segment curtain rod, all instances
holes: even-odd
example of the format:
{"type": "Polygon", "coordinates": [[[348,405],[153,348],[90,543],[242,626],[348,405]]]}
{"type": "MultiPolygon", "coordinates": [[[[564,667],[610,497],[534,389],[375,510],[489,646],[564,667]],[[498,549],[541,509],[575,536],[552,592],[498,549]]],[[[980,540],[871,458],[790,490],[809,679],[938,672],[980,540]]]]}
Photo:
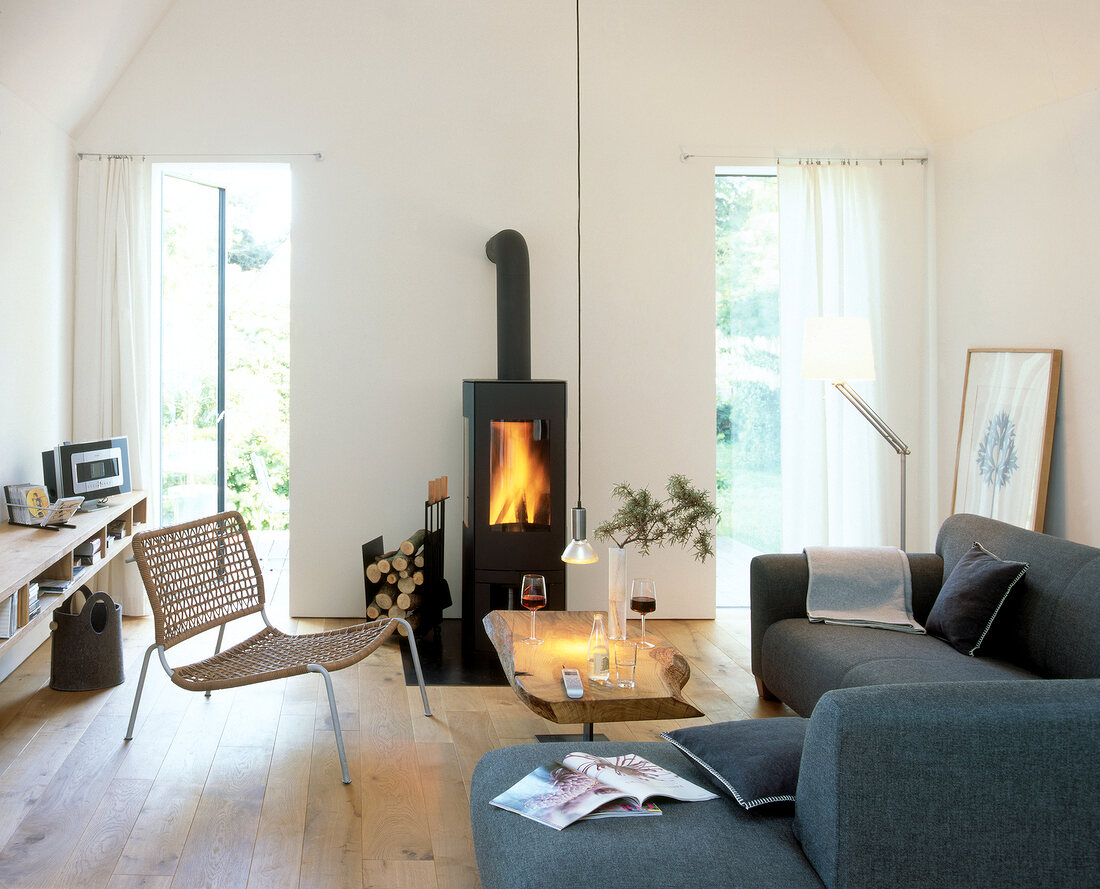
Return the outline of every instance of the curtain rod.
{"type": "Polygon", "coordinates": [[[125,154],[113,153],[80,152],[76,154],[78,159],[93,158],[97,159],[112,158],[139,157],[143,159],[152,158],[197,159],[238,159],[243,158],[256,159],[261,158],[266,159],[311,157],[318,161],[322,161],[324,157],[322,152],[273,154],[267,153],[213,154],[163,153],[158,154],[154,153],[125,154]]]}
{"type": "Polygon", "coordinates": [[[812,156],[792,157],[758,157],[742,155],[711,155],[680,152],[681,163],[694,159],[724,160],[733,161],[765,161],[776,164],[790,163],[811,164],[844,164],[899,163],[903,165],[908,162],[923,165],[927,163],[928,157],[816,157],[812,156]]]}

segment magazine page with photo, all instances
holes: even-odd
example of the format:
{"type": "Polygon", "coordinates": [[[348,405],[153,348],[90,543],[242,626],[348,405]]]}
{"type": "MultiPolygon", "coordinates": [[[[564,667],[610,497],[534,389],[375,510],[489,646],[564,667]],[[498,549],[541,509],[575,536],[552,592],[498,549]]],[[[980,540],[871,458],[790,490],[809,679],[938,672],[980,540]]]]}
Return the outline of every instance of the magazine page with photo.
{"type": "Polygon", "coordinates": [[[665,769],[639,756],[628,754],[612,758],[603,758],[583,753],[573,753],[563,759],[565,765],[608,786],[624,792],[641,801],[654,796],[662,796],[685,802],[716,799],[719,795],[702,788],[665,769]]]}
{"type": "Polygon", "coordinates": [[[491,804],[559,830],[587,816],[610,817],[660,814],[660,809],[646,802],[649,797],[660,796],[687,802],[714,799],[718,796],[634,754],[607,759],[575,752],[564,759],[565,763],[554,763],[537,768],[507,790],[492,800],[491,804]]]}

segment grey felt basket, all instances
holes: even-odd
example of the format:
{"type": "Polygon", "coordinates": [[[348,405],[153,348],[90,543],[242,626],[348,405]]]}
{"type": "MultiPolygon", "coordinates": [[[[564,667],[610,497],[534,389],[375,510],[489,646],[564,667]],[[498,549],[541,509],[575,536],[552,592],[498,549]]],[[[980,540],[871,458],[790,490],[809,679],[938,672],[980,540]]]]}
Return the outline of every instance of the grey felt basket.
{"type": "Polygon", "coordinates": [[[72,613],[73,597],[69,597],[54,611],[51,626],[51,688],[63,691],[85,691],[107,688],[121,684],[124,680],[121,632],[121,609],[105,591],[88,595],[78,613],[72,613]]]}

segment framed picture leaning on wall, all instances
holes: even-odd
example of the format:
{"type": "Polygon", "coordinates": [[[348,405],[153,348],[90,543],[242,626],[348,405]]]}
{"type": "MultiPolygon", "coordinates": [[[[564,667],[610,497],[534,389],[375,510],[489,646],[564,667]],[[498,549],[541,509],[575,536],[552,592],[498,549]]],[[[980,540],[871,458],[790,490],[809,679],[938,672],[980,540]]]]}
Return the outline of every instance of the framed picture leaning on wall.
{"type": "Polygon", "coordinates": [[[1047,349],[969,349],[968,353],[956,464],[952,512],[976,513],[1028,529],[1042,531],[1043,527],[1060,374],[1061,350],[1047,349]]]}

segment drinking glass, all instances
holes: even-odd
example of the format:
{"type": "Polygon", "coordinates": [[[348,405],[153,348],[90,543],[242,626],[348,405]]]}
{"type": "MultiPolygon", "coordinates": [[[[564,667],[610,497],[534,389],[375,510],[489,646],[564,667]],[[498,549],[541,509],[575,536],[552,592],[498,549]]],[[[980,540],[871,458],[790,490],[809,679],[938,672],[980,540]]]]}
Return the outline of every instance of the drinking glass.
{"type": "Polygon", "coordinates": [[[621,688],[635,688],[635,675],[637,660],[637,651],[638,647],[636,642],[623,639],[614,641],[614,647],[616,666],[616,685],[621,688]]]}
{"type": "Polygon", "coordinates": [[[545,580],[543,576],[530,574],[523,576],[521,591],[521,601],[524,607],[528,608],[531,613],[531,622],[530,637],[522,641],[528,644],[537,645],[543,641],[535,636],[535,612],[546,605],[546,595],[545,580]]]}
{"type": "Polygon", "coordinates": [[[642,639],[636,644],[641,648],[653,648],[654,644],[646,640],[645,624],[646,615],[653,612],[656,607],[656,601],[655,582],[650,578],[637,578],[633,579],[630,606],[631,610],[641,615],[642,619],[642,639]]]}

